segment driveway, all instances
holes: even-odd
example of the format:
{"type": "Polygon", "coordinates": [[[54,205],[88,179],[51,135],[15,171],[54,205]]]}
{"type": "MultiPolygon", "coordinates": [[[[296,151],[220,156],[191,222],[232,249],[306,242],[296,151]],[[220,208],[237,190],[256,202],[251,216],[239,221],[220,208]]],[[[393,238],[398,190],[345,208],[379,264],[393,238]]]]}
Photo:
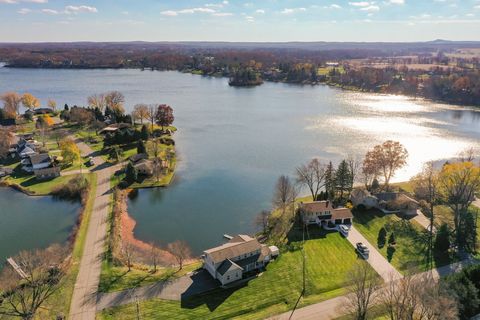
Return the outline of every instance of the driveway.
{"type": "Polygon", "coordinates": [[[361,242],[367,246],[370,251],[369,258],[366,260],[373,268],[383,279],[386,282],[402,278],[402,276],[381,254],[374,246],[370,244],[364,236],[352,225],[347,238],[350,243],[356,248],[356,243],[361,242]]]}
{"type": "MultiPolygon", "coordinates": [[[[429,230],[430,226],[430,221],[418,208],[417,213],[417,215],[412,219],[414,220],[427,230],[429,230]]],[[[435,234],[436,230],[435,226],[434,225],[433,230],[435,234]]]]}
{"type": "Polygon", "coordinates": [[[97,310],[101,310],[115,306],[156,298],[167,300],[174,300],[179,301],[190,296],[208,291],[218,287],[219,283],[210,276],[206,270],[200,270],[200,271],[175,279],[159,282],[147,286],[121,291],[109,293],[99,293],[97,300],[97,310]]]}

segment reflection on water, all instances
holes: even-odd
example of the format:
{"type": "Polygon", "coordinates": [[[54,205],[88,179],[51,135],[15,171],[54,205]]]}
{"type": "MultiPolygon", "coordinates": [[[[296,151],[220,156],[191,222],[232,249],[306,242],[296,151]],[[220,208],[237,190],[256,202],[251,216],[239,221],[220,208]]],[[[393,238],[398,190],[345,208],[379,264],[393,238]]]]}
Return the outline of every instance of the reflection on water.
{"type": "Polygon", "coordinates": [[[164,189],[148,189],[139,191],[138,196],[128,202],[130,214],[137,220],[135,235],[145,241],[157,240],[164,243],[179,239],[187,239],[196,252],[218,243],[224,233],[253,232],[253,216],[259,211],[271,207],[272,190],[277,177],[282,174],[293,174],[295,167],[314,157],[336,162],[349,154],[362,157],[368,149],[388,139],[398,140],[406,146],[410,154],[408,166],[395,177],[396,181],[407,179],[416,173],[425,161],[453,157],[461,150],[470,146],[478,147],[480,132],[480,112],[474,109],[440,104],[398,96],[368,94],[343,91],[322,86],[302,86],[269,83],[247,90],[229,87],[226,79],[210,78],[172,72],[143,72],[132,70],[8,70],[2,68],[0,74],[0,92],[9,90],[28,91],[40,97],[44,103],[53,96],[60,105],[64,103],[84,105],[89,94],[118,89],[125,94],[127,110],[137,103],[168,103],[175,108],[175,124],[179,129],[175,136],[179,159],[179,163],[174,184],[164,189]]]}

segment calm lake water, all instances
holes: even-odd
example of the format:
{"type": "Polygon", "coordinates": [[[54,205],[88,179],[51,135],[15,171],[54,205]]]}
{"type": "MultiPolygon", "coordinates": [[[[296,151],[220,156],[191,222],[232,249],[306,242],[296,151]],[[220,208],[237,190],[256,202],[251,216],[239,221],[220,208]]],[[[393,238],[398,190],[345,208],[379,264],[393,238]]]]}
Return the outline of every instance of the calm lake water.
{"type": "Polygon", "coordinates": [[[79,203],[74,203],[62,201],[57,201],[49,197],[31,197],[27,196],[22,193],[9,188],[0,188],[0,261],[3,263],[7,257],[14,255],[22,250],[28,250],[34,248],[44,248],[53,243],[65,243],[69,236],[76,221],[80,207],[79,203]]]}
{"type": "Polygon", "coordinates": [[[130,70],[29,70],[0,68],[0,92],[9,90],[28,91],[41,98],[44,104],[48,98],[56,98],[58,105],[84,105],[89,94],[113,90],[124,92],[128,111],[136,103],[168,103],[175,109],[175,124],[179,129],[175,138],[180,159],[175,182],[169,188],[142,190],[136,198],[129,201],[129,212],[138,221],[134,232],[139,239],[164,243],[179,239],[186,239],[196,252],[220,242],[224,233],[253,232],[253,216],[260,210],[269,208],[275,179],[282,174],[292,175],[296,167],[313,157],[335,161],[350,154],[362,157],[367,149],[387,139],[395,139],[404,144],[410,153],[408,166],[396,175],[395,180],[405,180],[418,172],[425,161],[449,158],[472,146],[479,149],[480,127],[480,111],[470,108],[440,104],[398,96],[389,96],[349,92],[322,86],[303,86],[269,83],[253,88],[230,88],[226,79],[210,78],[174,72],[158,72],[130,70]]]}

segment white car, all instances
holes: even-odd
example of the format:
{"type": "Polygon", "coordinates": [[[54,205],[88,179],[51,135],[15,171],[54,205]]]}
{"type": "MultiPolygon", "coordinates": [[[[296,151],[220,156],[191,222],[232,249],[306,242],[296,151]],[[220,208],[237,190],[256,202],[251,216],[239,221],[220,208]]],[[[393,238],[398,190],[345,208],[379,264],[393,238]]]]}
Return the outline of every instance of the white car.
{"type": "Polygon", "coordinates": [[[338,226],[338,231],[345,237],[347,237],[349,232],[349,227],[348,227],[345,225],[342,224],[338,226]]]}

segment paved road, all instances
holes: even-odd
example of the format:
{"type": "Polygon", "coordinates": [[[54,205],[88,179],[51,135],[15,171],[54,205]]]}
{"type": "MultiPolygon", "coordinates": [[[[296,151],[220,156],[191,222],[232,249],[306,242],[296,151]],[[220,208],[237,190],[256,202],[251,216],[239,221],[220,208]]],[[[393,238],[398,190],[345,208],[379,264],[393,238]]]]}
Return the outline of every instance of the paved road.
{"type": "MultiPolygon", "coordinates": [[[[97,175],[97,183],[96,196],[93,211],[89,223],[86,236],[84,251],[81,258],[79,270],[75,285],[71,303],[69,320],[95,320],[97,291],[100,278],[102,255],[104,251],[104,244],[106,236],[106,223],[108,214],[109,204],[111,200],[110,191],[110,178],[116,168],[114,167],[104,167],[104,161],[99,157],[95,157],[95,161],[98,165],[94,170],[97,175]]],[[[86,156],[94,152],[84,142],[76,141],[83,156],[86,156]]]]}
{"type": "Polygon", "coordinates": [[[204,270],[174,279],[156,283],[147,286],[116,292],[99,294],[97,302],[97,310],[102,310],[111,307],[140,301],[156,298],[160,298],[166,300],[174,300],[179,301],[183,298],[205,292],[218,287],[219,283],[212,278],[205,269],[204,270]]]}
{"type": "MultiPolygon", "coordinates": [[[[418,209],[417,212],[417,214],[413,219],[423,227],[428,230],[429,230],[430,226],[430,220],[422,213],[420,209],[418,209]]],[[[434,225],[433,230],[435,234],[436,230],[435,226],[434,225]]]]}
{"type": "Polygon", "coordinates": [[[347,238],[350,243],[356,248],[356,243],[361,242],[369,248],[370,252],[369,257],[367,261],[373,268],[383,279],[385,281],[396,280],[402,278],[402,275],[384,258],[374,245],[370,244],[366,238],[352,225],[347,238]]]}
{"type": "MultiPolygon", "coordinates": [[[[269,318],[269,320],[286,320],[290,319],[295,320],[328,320],[337,318],[347,313],[344,308],[347,296],[342,296],[301,308],[296,310],[291,318],[292,312],[288,312],[269,318]]],[[[432,270],[432,275],[433,279],[438,280],[438,278],[460,271],[464,267],[474,263],[478,263],[480,261],[466,260],[461,262],[456,263],[436,269],[432,270]]],[[[416,276],[426,275],[423,273],[416,276]]]]}

